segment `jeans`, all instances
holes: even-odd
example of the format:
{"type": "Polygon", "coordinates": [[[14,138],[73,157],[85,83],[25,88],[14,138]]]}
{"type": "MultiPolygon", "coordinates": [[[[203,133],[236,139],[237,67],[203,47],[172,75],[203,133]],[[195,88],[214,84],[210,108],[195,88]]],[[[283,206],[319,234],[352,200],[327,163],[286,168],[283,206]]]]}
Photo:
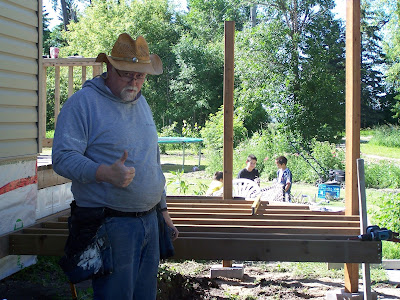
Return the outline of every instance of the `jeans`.
{"type": "Polygon", "coordinates": [[[106,230],[112,247],[113,273],[104,277],[93,279],[92,283],[94,292],[94,299],[122,300],[135,299],[139,300],[156,299],[157,289],[157,278],[159,259],[158,225],[156,211],[154,211],[149,214],[142,217],[106,217],[104,230],[106,230]]]}

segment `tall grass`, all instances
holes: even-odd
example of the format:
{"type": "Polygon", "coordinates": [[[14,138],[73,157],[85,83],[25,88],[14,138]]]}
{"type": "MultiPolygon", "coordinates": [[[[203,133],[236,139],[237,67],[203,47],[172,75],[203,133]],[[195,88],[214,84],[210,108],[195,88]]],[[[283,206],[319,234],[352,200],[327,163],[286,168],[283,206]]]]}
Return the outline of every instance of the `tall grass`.
{"type": "Polygon", "coordinates": [[[398,126],[383,126],[375,128],[374,128],[373,132],[373,136],[370,141],[369,143],[375,145],[384,146],[389,147],[400,148],[400,127],[398,126]]]}

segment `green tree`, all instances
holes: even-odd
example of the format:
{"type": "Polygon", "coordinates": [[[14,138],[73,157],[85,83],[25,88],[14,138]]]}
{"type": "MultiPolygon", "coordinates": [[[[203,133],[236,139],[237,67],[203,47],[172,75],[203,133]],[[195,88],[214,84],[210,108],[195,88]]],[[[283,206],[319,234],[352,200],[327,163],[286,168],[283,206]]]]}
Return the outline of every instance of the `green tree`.
{"type": "Polygon", "coordinates": [[[173,51],[177,59],[177,65],[179,72],[176,77],[171,80],[170,84],[174,101],[169,103],[169,119],[177,121],[182,120],[186,120],[190,123],[204,125],[207,118],[210,113],[216,112],[223,102],[222,98],[223,92],[223,47],[222,43],[210,43],[206,44],[189,36],[182,36],[178,44],[174,46],[173,51]]]}
{"type": "Polygon", "coordinates": [[[385,42],[384,47],[385,51],[387,54],[387,61],[388,67],[386,75],[386,81],[390,84],[390,88],[394,90],[397,94],[395,98],[396,102],[392,108],[393,116],[399,123],[400,115],[400,94],[399,96],[400,88],[400,23],[400,0],[390,2],[386,2],[387,7],[389,11],[390,18],[389,25],[389,29],[387,35],[388,37],[385,42]]]}
{"type": "Polygon", "coordinates": [[[47,55],[49,52],[49,51],[51,44],[49,44],[50,36],[51,32],[48,27],[50,22],[49,13],[45,11],[43,11],[42,21],[43,31],[43,55],[47,55]]]}
{"type": "Polygon", "coordinates": [[[206,41],[219,41],[223,38],[224,32],[224,21],[235,21],[235,26],[237,30],[242,30],[244,24],[248,21],[250,13],[249,4],[240,0],[210,0],[206,1],[202,0],[187,0],[189,11],[184,19],[186,23],[185,23],[189,31],[190,31],[194,38],[206,41]]]}
{"type": "Polygon", "coordinates": [[[369,2],[362,2],[361,21],[362,47],[361,81],[361,125],[363,128],[372,127],[379,124],[388,123],[393,123],[391,108],[393,108],[393,94],[387,88],[383,72],[385,67],[385,54],[382,48],[382,30],[388,21],[388,17],[382,13],[379,9],[374,9],[369,2]]]}
{"type": "MultiPolygon", "coordinates": [[[[270,0],[261,3],[264,16],[256,27],[243,31],[238,43],[240,55],[237,62],[239,82],[237,90],[237,108],[248,113],[244,113],[251,118],[249,106],[259,112],[266,111],[272,120],[281,124],[282,129],[299,133],[306,141],[315,138],[319,140],[337,141],[344,128],[344,32],[340,22],[334,19],[331,10],[334,5],[333,0],[324,1],[320,0],[270,0]]],[[[262,122],[262,117],[258,116],[258,122],[262,122]]]]}
{"type": "Polygon", "coordinates": [[[77,2],[79,2],[84,3],[89,1],[86,0],[51,0],[54,11],[60,11],[59,20],[62,21],[62,22],[64,30],[68,30],[68,25],[69,25],[71,21],[77,22],[78,18],[77,13],[78,15],[78,11],[77,2]]]}
{"type": "Polygon", "coordinates": [[[139,35],[144,36],[149,45],[150,53],[155,53],[159,55],[163,63],[164,73],[159,76],[149,76],[143,88],[143,92],[152,109],[158,129],[165,125],[168,105],[171,101],[170,82],[177,74],[174,54],[172,49],[179,39],[179,26],[174,21],[174,14],[170,8],[167,0],[157,0],[121,2],[93,0],[91,6],[87,7],[78,23],[72,22],[69,26],[69,31],[64,33],[69,45],[63,50],[67,56],[77,53],[86,57],[95,57],[102,52],[109,53],[119,34],[126,32],[135,38],[139,35]]]}

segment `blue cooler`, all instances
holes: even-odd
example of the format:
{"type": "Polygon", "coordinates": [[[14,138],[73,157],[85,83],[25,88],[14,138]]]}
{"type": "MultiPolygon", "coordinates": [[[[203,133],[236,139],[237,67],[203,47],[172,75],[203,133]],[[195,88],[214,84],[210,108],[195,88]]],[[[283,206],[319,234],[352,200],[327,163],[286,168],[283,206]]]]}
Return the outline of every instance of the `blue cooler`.
{"type": "Polygon", "coordinates": [[[337,199],[340,198],[340,184],[334,183],[328,184],[330,183],[325,183],[323,184],[319,184],[318,187],[318,198],[325,199],[328,197],[329,198],[337,199]]]}

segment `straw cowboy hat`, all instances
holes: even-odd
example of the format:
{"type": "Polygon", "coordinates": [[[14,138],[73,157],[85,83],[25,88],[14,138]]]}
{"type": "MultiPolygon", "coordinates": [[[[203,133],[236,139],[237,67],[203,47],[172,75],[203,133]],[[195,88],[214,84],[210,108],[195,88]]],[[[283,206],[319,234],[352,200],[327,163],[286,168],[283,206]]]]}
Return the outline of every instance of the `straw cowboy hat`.
{"type": "Polygon", "coordinates": [[[163,73],[162,62],[158,55],[154,54],[149,54],[149,50],[148,45],[143,36],[138,36],[136,40],[132,39],[126,32],[119,35],[119,36],[112,49],[110,57],[104,53],[100,53],[96,58],[96,62],[108,62],[117,69],[125,71],[145,73],[153,75],[158,75],[163,73]]]}

